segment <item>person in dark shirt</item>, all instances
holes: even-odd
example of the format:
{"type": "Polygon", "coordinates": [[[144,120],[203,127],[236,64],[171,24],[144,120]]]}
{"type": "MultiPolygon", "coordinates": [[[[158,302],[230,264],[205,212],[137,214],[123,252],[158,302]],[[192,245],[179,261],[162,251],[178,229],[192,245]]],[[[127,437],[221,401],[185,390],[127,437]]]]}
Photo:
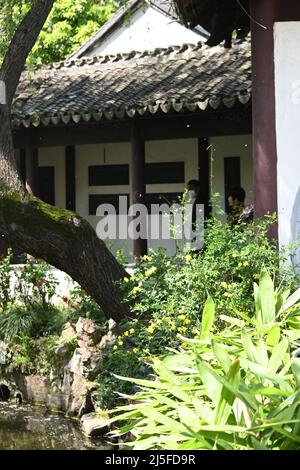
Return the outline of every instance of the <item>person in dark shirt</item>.
{"type": "Polygon", "coordinates": [[[253,205],[245,206],[245,201],[246,195],[245,190],[241,187],[236,187],[231,189],[229,193],[228,200],[230,210],[227,221],[232,227],[241,222],[248,223],[253,221],[253,217],[254,211],[253,205]]]}

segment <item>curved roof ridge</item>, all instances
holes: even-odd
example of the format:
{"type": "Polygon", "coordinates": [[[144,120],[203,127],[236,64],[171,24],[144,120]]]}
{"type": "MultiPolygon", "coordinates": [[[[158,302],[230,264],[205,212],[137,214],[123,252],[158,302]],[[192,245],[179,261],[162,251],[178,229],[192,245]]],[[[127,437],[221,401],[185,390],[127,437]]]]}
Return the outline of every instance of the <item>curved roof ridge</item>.
{"type": "MultiPolygon", "coordinates": [[[[158,57],[162,55],[166,56],[174,53],[179,54],[189,51],[193,52],[202,49],[203,51],[216,51],[217,48],[223,46],[216,46],[216,48],[212,48],[201,41],[196,42],[198,43],[185,43],[178,45],[174,44],[167,47],[155,48],[154,50],[148,49],[140,51],[134,50],[124,53],[97,55],[91,57],[87,56],[80,58],[71,58],[49,64],[39,64],[33,69],[26,66],[25,71],[34,72],[40,70],[52,70],[65,68],[69,68],[75,66],[80,67],[88,65],[102,64],[107,63],[112,63],[134,59],[142,59],[148,57],[158,57]]],[[[244,41],[238,40],[233,41],[238,45],[249,42],[249,35],[248,40],[244,41]]],[[[234,48],[230,51],[234,52],[234,48]]]]}

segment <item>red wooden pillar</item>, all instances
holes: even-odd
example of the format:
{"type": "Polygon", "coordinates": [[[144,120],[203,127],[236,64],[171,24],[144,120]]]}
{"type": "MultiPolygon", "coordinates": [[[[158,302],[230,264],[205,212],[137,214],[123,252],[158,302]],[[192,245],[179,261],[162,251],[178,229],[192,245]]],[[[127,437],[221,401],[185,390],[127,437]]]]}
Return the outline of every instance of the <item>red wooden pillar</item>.
{"type": "MultiPolygon", "coordinates": [[[[251,12],[252,18],[256,20],[251,22],[252,28],[252,67],[253,119],[253,139],[254,195],[255,216],[260,217],[269,212],[277,212],[277,160],[275,114],[275,94],[274,71],[274,50],[273,27],[278,0],[251,0],[252,7],[251,12]]],[[[278,229],[276,225],[272,230],[271,236],[277,237],[278,229]]]]}
{"type": "MultiPolygon", "coordinates": [[[[277,212],[277,157],[275,111],[275,87],[274,64],[274,23],[278,21],[295,21],[300,19],[300,0],[251,0],[252,56],[252,68],[253,80],[252,84],[253,96],[253,140],[254,194],[255,216],[259,217],[269,212],[277,212]]],[[[274,237],[278,237],[278,226],[273,226],[270,235],[274,237]]]]}
{"type": "MultiPolygon", "coordinates": [[[[132,190],[132,204],[145,204],[146,185],[145,174],[145,143],[141,136],[139,127],[137,123],[133,123],[131,130],[131,141],[132,151],[131,168],[132,190]]],[[[147,240],[145,239],[139,238],[133,241],[133,253],[136,260],[147,254],[147,240]]]]}
{"type": "Polygon", "coordinates": [[[33,195],[38,196],[39,189],[38,162],[38,149],[31,147],[26,147],[26,154],[26,189],[28,193],[33,195]]]}

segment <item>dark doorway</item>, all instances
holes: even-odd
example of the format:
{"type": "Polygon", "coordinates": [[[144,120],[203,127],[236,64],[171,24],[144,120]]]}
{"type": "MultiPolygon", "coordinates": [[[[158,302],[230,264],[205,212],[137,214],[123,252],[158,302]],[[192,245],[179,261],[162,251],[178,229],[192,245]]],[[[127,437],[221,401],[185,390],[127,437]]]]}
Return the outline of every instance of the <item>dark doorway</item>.
{"type": "Polygon", "coordinates": [[[52,166],[46,167],[39,167],[39,198],[43,201],[54,206],[55,204],[55,168],[52,166]]]}
{"type": "Polygon", "coordinates": [[[0,401],[8,401],[10,398],[10,390],[8,386],[4,384],[0,384],[0,401]]]}
{"type": "Polygon", "coordinates": [[[240,159],[241,157],[225,157],[224,160],[224,172],[225,194],[225,207],[226,213],[229,213],[229,207],[228,198],[230,190],[237,187],[240,187],[241,183],[240,159]]]}

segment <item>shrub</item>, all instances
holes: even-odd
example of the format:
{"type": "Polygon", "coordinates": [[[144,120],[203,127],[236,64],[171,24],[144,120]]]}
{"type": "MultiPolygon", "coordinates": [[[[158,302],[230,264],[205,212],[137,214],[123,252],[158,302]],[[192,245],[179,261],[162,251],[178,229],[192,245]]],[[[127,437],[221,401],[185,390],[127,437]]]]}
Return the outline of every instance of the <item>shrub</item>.
{"type": "MultiPolygon", "coordinates": [[[[252,298],[252,286],[254,281],[258,279],[260,271],[264,267],[268,269],[276,285],[284,288],[295,286],[299,280],[295,274],[287,268],[278,266],[283,255],[278,253],[277,243],[269,240],[267,234],[270,224],[274,222],[273,217],[255,221],[255,224],[241,225],[231,228],[214,218],[207,224],[204,249],[200,254],[186,253],[178,253],[173,257],[169,257],[161,250],[144,257],[131,278],[125,278],[122,285],[126,299],[131,305],[135,315],[130,326],[135,333],[121,339],[126,344],[132,344],[139,348],[141,354],[159,354],[166,347],[176,347],[180,344],[178,333],[190,337],[197,336],[201,319],[201,311],[209,290],[215,301],[216,309],[224,314],[237,317],[247,310],[251,316],[255,314],[252,298]]],[[[217,323],[220,329],[225,326],[220,318],[217,323]]]]}
{"type": "Polygon", "coordinates": [[[11,286],[12,274],[11,260],[13,255],[10,249],[7,256],[3,258],[0,258],[0,309],[6,309],[12,300],[11,286]]]}
{"type": "Polygon", "coordinates": [[[68,319],[72,320],[76,320],[80,317],[87,318],[91,319],[100,324],[105,324],[107,319],[98,304],[92,299],[90,295],[85,292],[80,286],[76,284],[70,291],[68,296],[63,296],[62,299],[65,303],[65,307],[64,311],[68,319]]]}
{"type": "Polygon", "coordinates": [[[0,338],[11,341],[20,336],[27,336],[33,338],[38,338],[50,334],[58,334],[60,333],[65,322],[65,318],[62,312],[58,309],[54,307],[46,307],[39,305],[33,305],[31,308],[27,309],[23,307],[15,307],[0,314],[0,338]]]}
{"type": "Polygon", "coordinates": [[[104,357],[100,366],[98,379],[99,383],[98,392],[98,401],[100,409],[106,409],[111,407],[116,404],[117,400],[121,403],[122,399],[119,394],[128,394],[133,393],[135,386],[129,382],[121,382],[113,375],[116,374],[134,375],[136,377],[145,377],[149,370],[138,358],[134,352],[128,350],[126,351],[122,351],[110,352],[104,357]]]}
{"type": "Polygon", "coordinates": [[[45,261],[40,261],[30,258],[27,263],[22,269],[18,276],[17,287],[18,297],[22,304],[29,308],[37,304],[41,305],[45,307],[51,305],[57,288],[58,282],[49,269],[49,265],[45,261]]]}
{"type": "Polygon", "coordinates": [[[300,289],[290,297],[288,291],[275,291],[272,279],[264,269],[260,276],[259,286],[254,284],[254,301],[252,310],[235,317],[222,316],[228,326],[220,332],[215,324],[216,305],[209,296],[203,311],[200,333],[196,339],[184,339],[189,348],[163,358],[153,358],[154,381],[118,377],[138,385],[141,390],[132,397],[133,403],[112,411],[111,423],[124,421],[125,425],[112,432],[112,436],[121,436],[133,430],[135,441],[124,444],[124,448],[144,449],[193,450],[199,449],[222,450],[254,449],[261,450],[276,450],[299,449],[300,435],[300,368],[299,349],[300,327],[300,289]]]}

